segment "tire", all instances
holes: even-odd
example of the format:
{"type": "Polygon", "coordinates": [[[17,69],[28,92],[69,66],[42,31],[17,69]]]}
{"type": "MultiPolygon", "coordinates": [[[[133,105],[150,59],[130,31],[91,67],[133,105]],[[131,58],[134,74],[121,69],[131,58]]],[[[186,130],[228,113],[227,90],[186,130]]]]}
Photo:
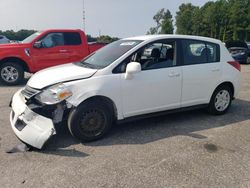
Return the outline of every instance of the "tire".
{"type": "Polygon", "coordinates": [[[250,56],[248,57],[247,58],[246,64],[250,64],[250,56]]]}
{"type": "Polygon", "coordinates": [[[22,66],[16,63],[7,62],[0,66],[0,81],[6,85],[17,85],[23,81],[24,79],[24,70],[22,66]]]}
{"type": "Polygon", "coordinates": [[[71,112],[68,119],[68,127],[71,134],[75,137],[83,142],[87,142],[96,140],[102,138],[108,131],[111,127],[113,122],[113,113],[111,108],[104,102],[100,100],[96,100],[98,101],[91,101],[83,103],[71,112]]]}
{"type": "Polygon", "coordinates": [[[232,91],[230,87],[226,85],[221,85],[223,86],[218,87],[214,92],[211,98],[208,108],[208,112],[214,115],[220,115],[225,114],[228,110],[231,104],[232,100],[232,91]]]}

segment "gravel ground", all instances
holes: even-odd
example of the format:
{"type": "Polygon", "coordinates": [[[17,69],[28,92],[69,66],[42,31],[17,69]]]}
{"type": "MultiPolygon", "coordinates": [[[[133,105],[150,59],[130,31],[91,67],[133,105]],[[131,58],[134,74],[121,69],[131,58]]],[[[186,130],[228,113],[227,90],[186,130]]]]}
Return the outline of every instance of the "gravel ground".
{"type": "Polygon", "coordinates": [[[19,143],[11,129],[9,121],[9,101],[12,95],[19,87],[0,87],[0,167],[0,187],[68,187],[140,187],[203,187],[225,187],[229,188],[244,187],[250,187],[250,87],[250,66],[244,65],[242,69],[242,89],[238,98],[233,103],[231,108],[227,114],[222,116],[211,116],[203,110],[198,110],[168,115],[119,125],[115,126],[112,130],[104,139],[84,145],[71,137],[66,128],[61,130],[48,144],[44,151],[34,151],[21,153],[7,154],[6,150],[19,143]]]}

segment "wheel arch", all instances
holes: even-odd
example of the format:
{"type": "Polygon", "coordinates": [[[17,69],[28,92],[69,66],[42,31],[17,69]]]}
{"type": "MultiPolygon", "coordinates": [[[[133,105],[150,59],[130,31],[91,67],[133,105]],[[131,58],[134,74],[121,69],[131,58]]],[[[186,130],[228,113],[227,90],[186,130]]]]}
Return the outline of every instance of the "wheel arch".
{"type": "Polygon", "coordinates": [[[25,72],[30,72],[30,69],[26,62],[22,59],[17,57],[7,57],[5,58],[0,60],[0,66],[8,62],[15,63],[16,63],[22,66],[23,67],[25,72]]]}
{"type": "Polygon", "coordinates": [[[82,101],[79,105],[81,105],[87,102],[88,102],[92,101],[90,102],[97,101],[95,102],[101,101],[103,102],[112,110],[113,116],[115,119],[116,121],[118,117],[118,113],[117,108],[115,102],[111,99],[105,96],[99,95],[94,95],[96,96],[92,96],[82,101]]]}
{"type": "Polygon", "coordinates": [[[216,89],[212,92],[214,93],[219,87],[223,86],[227,86],[231,89],[232,93],[232,95],[234,98],[235,90],[233,83],[229,81],[226,81],[221,83],[215,88],[216,89]]]}

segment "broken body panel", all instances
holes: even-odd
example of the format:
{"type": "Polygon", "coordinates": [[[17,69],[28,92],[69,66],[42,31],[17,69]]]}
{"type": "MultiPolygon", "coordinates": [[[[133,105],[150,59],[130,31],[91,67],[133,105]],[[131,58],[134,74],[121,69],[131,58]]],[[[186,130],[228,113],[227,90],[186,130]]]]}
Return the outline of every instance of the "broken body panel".
{"type": "Polygon", "coordinates": [[[50,137],[56,134],[56,131],[52,119],[42,116],[36,113],[30,109],[28,107],[26,104],[26,100],[21,93],[20,89],[13,97],[11,102],[12,110],[10,114],[10,120],[12,128],[18,138],[22,141],[36,148],[41,149],[50,137]]]}

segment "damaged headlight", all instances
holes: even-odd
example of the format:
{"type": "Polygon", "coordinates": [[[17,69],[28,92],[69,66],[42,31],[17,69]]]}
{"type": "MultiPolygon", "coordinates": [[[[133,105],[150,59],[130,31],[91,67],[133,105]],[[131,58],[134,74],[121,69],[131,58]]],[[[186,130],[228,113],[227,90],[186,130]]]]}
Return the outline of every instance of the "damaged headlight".
{"type": "Polygon", "coordinates": [[[35,99],[44,104],[46,104],[51,105],[56,104],[72,96],[72,91],[63,84],[58,84],[53,86],[52,86],[46,89],[40,93],[35,97],[35,99]]]}

